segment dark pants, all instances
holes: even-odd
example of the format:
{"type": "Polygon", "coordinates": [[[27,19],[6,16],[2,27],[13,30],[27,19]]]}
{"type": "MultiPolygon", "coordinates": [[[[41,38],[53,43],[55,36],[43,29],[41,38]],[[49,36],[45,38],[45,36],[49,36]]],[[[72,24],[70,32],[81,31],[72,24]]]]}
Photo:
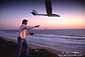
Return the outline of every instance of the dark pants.
{"type": "Polygon", "coordinates": [[[23,40],[19,37],[18,36],[17,42],[17,46],[16,53],[16,57],[20,57],[21,53],[24,54],[24,57],[27,57],[28,55],[28,46],[25,39],[23,40]],[[23,50],[23,53],[22,52],[23,50]]]}

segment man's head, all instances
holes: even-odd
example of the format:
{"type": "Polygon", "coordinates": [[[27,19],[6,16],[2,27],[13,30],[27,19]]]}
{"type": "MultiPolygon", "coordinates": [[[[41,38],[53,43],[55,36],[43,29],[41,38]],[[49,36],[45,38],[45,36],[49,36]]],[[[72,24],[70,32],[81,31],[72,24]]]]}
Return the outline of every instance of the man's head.
{"type": "Polygon", "coordinates": [[[27,24],[28,20],[24,19],[23,18],[22,24],[28,25],[27,24]]]}

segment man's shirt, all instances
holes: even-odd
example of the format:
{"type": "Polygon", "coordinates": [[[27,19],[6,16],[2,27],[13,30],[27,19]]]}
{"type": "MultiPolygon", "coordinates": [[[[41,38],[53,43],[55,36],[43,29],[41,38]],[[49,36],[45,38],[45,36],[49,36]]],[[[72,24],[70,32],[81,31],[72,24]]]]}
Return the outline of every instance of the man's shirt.
{"type": "Polygon", "coordinates": [[[25,39],[27,36],[28,34],[29,36],[29,31],[30,27],[24,24],[22,24],[19,29],[19,37],[21,37],[21,39],[25,39]]]}

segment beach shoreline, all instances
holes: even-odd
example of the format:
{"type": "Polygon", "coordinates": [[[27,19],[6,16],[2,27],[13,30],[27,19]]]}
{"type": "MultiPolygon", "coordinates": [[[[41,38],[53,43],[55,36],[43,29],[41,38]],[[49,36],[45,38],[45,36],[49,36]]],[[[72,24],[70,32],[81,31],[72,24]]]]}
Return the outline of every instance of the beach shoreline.
{"type": "MultiPolygon", "coordinates": [[[[16,43],[11,41],[8,41],[2,37],[0,37],[0,57],[16,57],[16,43]]],[[[59,57],[57,55],[50,52],[48,50],[41,48],[40,50],[39,48],[35,48],[35,47],[33,47],[32,45],[29,47],[29,51],[30,51],[30,57],[40,57],[40,56],[44,56],[44,57],[56,57],[56,56],[59,57]],[[36,51],[37,50],[37,51],[36,51]],[[37,54],[36,53],[37,53],[37,54]],[[36,55],[35,54],[36,54],[36,55]],[[38,55],[38,56],[37,55],[38,55]]]]}
{"type": "MultiPolygon", "coordinates": [[[[56,50],[51,49],[49,48],[38,46],[31,44],[29,46],[29,52],[30,56],[28,57],[42,57],[40,56],[49,57],[74,57],[74,55],[68,54],[60,54],[63,53],[59,51],[55,52],[56,50]]],[[[16,57],[16,41],[14,41],[10,39],[7,38],[7,39],[3,37],[0,37],[0,56],[5,57],[16,57]]],[[[84,57],[85,55],[77,55],[79,56],[75,55],[75,57],[84,57]]]]}

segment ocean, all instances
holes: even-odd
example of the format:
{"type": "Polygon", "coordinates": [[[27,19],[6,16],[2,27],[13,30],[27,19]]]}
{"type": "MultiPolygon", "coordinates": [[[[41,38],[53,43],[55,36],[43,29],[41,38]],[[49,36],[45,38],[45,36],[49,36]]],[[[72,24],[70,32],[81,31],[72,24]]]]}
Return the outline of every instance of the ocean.
{"type": "MultiPolygon", "coordinates": [[[[28,43],[29,44],[33,44],[34,45],[43,47],[55,50],[56,52],[57,50],[62,52],[63,53],[68,54],[72,54],[76,53],[82,55],[84,55],[85,53],[85,29],[47,29],[41,30],[37,29],[35,30],[31,30],[29,31],[34,33],[34,35],[32,36],[27,36],[27,39],[26,39],[28,43]]],[[[12,40],[16,42],[18,34],[19,31],[17,30],[0,30],[0,36],[5,37],[3,38],[12,40]]]]}
{"type": "MultiPolygon", "coordinates": [[[[32,32],[36,34],[46,34],[50,35],[48,34],[57,35],[64,35],[73,36],[77,36],[81,37],[85,36],[85,29],[46,29],[42,30],[40,29],[36,29],[34,30],[30,30],[30,32],[32,32]]],[[[1,31],[7,32],[14,33],[18,32],[18,30],[0,30],[1,31]]]]}

